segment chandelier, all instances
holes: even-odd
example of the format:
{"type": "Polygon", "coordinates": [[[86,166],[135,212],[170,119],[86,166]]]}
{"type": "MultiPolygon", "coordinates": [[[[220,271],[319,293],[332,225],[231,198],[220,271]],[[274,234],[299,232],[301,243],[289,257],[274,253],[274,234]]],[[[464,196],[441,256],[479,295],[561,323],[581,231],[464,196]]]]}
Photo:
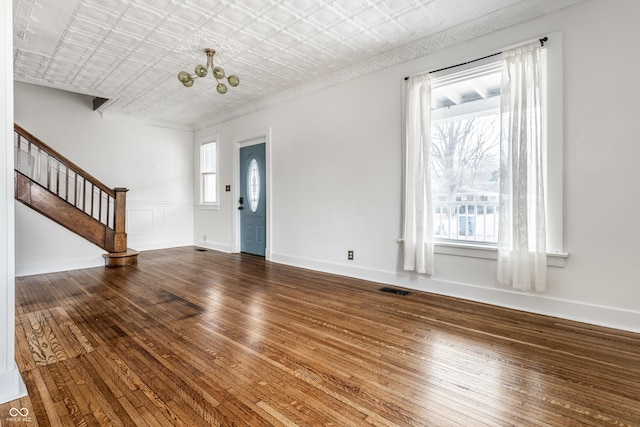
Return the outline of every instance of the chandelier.
{"type": "MultiPolygon", "coordinates": [[[[223,82],[221,80],[225,79],[225,72],[222,68],[213,64],[213,57],[217,52],[213,49],[208,48],[204,50],[207,56],[207,61],[206,66],[200,64],[195,67],[195,74],[190,74],[185,71],[178,72],[178,80],[186,87],[192,87],[195,79],[199,77],[204,77],[208,74],[208,70],[211,69],[213,77],[217,80],[217,92],[224,95],[227,91],[227,85],[223,82]]],[[[239,78],[235,75],[226,76],[227,81],[230,86],[235,87],[239,85],[239,78]]]]}

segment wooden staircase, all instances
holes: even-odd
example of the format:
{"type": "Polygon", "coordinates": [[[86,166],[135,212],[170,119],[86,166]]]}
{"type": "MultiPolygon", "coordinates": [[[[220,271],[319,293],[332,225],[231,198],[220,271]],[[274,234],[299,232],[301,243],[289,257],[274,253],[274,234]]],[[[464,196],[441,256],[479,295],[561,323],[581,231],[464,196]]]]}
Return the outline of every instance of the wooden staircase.
{"type": "Polygon", "coordinates": [[[110,189],[85,171],[15,123],[14,128],[15,176],[15,198],[19,201],[106,251],[104,255],[106,267],[137,265],[138,252],[127,247],[127,236],[125,230],[127,188],[118,188],[110,189]]]}

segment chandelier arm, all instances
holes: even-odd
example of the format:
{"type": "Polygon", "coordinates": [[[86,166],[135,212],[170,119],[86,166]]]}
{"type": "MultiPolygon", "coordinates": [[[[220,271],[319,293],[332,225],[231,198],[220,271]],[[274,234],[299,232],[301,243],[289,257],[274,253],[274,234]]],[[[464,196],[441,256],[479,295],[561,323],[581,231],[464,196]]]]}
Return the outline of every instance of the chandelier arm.
{"type": "Polygon", "coordinates": [[[191,87],[196,78],[204,77],[208,74],[207,70],[211,70],[212,75],[216,81],[217,85],[217,91],[221,94],[227,93],[227,88],[225,84],[220,81],[226,79],[233,88],[239,84],[239,78],[236,75],[226,76],[224,71],[221,67],[217,66],[213,63],[213,57],[216,53],[215,49],[207,48],[204,50],[207,57],[206,66],[200,65],[196,67],[196,74],[191,74],[183,71],[178,74],[178,78],[185,87],[191,87]],[[204,68],[205,72],[198,72],[204,68]],[[185,76],[189,76],[187,80],[185,76]],[[233,78],[233,84],[232,82],[231,77],[233,78]]]}

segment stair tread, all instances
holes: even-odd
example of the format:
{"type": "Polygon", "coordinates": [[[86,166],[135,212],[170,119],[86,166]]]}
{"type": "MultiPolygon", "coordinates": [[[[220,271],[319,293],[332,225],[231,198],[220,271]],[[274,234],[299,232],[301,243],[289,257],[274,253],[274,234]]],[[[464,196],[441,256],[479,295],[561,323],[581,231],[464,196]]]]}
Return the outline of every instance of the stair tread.
{"type": "Polygon", "coordinates": [[[115,267],[132,266],[137,265],[139,252],[128,247],[126,252],[118,252],[103,254],[103,256],[105,259],[105,267],[115,267]]]}
{"type": "Polygon", "coordinates": [[[103,254],[103,257],[108,258],[117,258],[135,256],[139,254],[139,251],[138,251],[128,248],[127,251],[123,252],[119,252],[109,253],[103,254]]]}

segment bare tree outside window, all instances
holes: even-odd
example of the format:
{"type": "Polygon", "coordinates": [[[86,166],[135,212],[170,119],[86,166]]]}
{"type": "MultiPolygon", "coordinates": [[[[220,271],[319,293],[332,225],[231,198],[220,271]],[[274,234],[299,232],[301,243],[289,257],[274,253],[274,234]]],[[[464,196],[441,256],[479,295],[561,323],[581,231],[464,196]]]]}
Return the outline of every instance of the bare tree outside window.
{"type": "Polygon", "coordinates": [[[490,243],[495,243],[497,239],[498,209],[500,139],[499,116],[497,111],[485,111],[480,114],[468,116],[447,118],[434,121],[432,128],[432,179],[436,216],[435,228],[437,237],[448,239],[490,243]]]}
{"type": "Polygon", "coordinates": [[[493,182],[497,183],[499,167],[499,131],[498,116],[495,114],[482,117],[475,117],[457,120],[442,120],[434,124],[432,128],[432,162],[434,177],[437,183],[436,192],[447,194],[447,201],[455,201],[455,196],[460,188],[472,188],[480,190],[487,190],[492,189],[488,183],[493,182]]]}

